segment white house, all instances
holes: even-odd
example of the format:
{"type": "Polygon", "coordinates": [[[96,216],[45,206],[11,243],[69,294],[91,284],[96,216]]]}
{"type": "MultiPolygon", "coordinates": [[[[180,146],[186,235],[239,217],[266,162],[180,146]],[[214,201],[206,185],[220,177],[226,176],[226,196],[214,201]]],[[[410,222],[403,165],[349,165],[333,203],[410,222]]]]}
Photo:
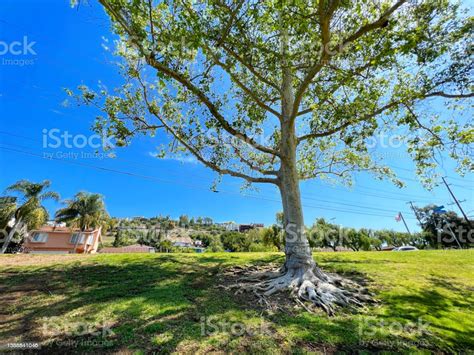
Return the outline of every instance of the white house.
{"type": "Polygon", "coordinates": [[[234,222],[231,221],[227,222],[219,223],[218,225],[222,227],[228,231],[239,231],[239,224],[238,224],[234,222]]]}

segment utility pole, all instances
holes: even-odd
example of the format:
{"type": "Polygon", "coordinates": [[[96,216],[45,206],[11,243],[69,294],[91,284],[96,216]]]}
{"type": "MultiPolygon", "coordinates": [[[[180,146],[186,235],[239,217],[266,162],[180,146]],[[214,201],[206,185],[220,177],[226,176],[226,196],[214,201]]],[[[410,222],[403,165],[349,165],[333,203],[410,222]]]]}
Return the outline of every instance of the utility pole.
{"type": "Polygon", "coordinates": [[[411,235],[411,233],[404,218],[402,213],[400,211],[399,214],[401,218],[401,219],[403,222],[406,228],[409,235],[411,235]]]}
{"type": "Polygon", "coordinates": [[[462,249],[462,247],[458,239],[447,221],[445,221],[445,225],[449,230],[451,234],[456,241],[460,249],[462,249]]]}
{"type": "Polygon", "coordinates": [[[468,218],[459,202],[452,191],[445,179],[443,176],[442,179],[450,194],[460,210],[464,218],[471,228],[473,228],[473,226],[471,222],[468,218]]]}
{"type": "Polygon", "coordinates": [[[422,223],[420,218],[419,217],[418,213],[414,206],[412,201],[409,201],[410,206],[414,213],[421,227],[422,227],[422,223]]]}

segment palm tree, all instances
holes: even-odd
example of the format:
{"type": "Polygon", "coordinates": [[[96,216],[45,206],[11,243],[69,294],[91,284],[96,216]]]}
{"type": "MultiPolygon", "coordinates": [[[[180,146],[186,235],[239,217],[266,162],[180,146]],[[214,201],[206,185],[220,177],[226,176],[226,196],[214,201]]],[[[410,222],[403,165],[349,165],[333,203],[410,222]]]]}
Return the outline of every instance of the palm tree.
{"type": "Polygon", "coordinates": [[[0,209],[1,221],[9,221],[13,219],[15,221],[6,238],[0,251],[0,254],[5,253],[15,233],[22,229],[28,229],[37,228],[48,220],[48,213],[45,207],[42,205],[43,201],[48,199],[59,200],[59,194],[52,191],[44,191],[52,185],[48,180],[38,183],[34,183],[27,180],[21,180],[5,189],[9,192],[17,193],[20,198],[20,204],[18,204],[16,199],[12,199],[8,202],[3,203],[0,209]]]}
{"type": "MultiPolygon", "coordinates": [[[[99,227],[108,221],[108,215],[106,211],[102,196],[99,194],[94,194],[86,192],[78,192],[72,200],[66,200],[65,202],[67,206],[61,209],[56,212],[56,222],[65,222],[69,225],[78,228],[83,232],[87,230],[99,227]]],[[[73,250],[76,250],[79,239],[78,239],[73,250]]]]}
{"type": "Polygon", "coordinates": [[[16,210],[17,204],[16,205],[17,198],[12,196],[4,196],[0,197],[0,228],[5,229],[14,216],[16,210]]]}

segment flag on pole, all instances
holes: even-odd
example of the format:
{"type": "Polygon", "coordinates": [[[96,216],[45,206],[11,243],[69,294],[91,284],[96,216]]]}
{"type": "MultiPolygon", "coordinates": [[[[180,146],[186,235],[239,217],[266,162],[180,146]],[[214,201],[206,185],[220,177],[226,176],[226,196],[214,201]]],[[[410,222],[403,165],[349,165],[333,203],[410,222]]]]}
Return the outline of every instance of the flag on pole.
{"type": "Polygon", "coordinates": [[[400,211],[395,217],[395,220],[398,222],[400,222],[402,218],[400,211]]]}
{"type": "Polygon", "coordinates": [[[441,214],[448,213],[444,210],[444,206],[443,205],[441,206],[437,206],[434,208],[433,209],[433,213],[436,213],[441,214]]]}

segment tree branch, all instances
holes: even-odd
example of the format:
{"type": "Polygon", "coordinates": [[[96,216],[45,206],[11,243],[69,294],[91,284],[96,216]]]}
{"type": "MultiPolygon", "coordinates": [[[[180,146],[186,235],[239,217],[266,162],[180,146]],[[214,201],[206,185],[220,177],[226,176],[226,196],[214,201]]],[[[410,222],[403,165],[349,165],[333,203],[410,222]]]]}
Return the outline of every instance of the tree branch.
{"type": "Polygon", "coordinates": [[[409,112],[420,128],[421,128],[427,131],[434,137],[443,145],[444,145],[444,143],[441,138],[440,136],[435,133],[428,127],[422,124],[415,113],[409,105],[405,103],[403,103],[403,104],[409,112]]]}
{"type": "MultiPolygon", "coordinates": [[[[240,8],[244,4],[245,0],[241,0],[237,5],[235,10],[232,10],[223,4],[220,5],[224,7],[230,12],[231,17],[229,21],[225,27],[219,32],[223,33],[220,37],[216,39],[215,48],[221,48],[229,55],[235,59],[255,76],[259,80],[280,92],[280,88],[274,83],[265,77],[255,69],[255,67],[245,60],[237,53],[229,47],[225,45],[224,40],[229,34],[235,19],[237,13],[240,8]]],[[[182,4],[188,11],[188,12],[197,19],[198,15],[185,3],[182,4]]]]}
{"type": "Polygon", "coordinates": [[[237,76],[237,75],[232,72],[228,65],[220,61],[210,48],[206,48],[210,53],[212,57],[214,62],[221,67],[226,70],[226,71],[234,82],[248,95],[253,99],[256,104],[260,107],[276,116],[277,118],[281,119],[280,113],[273,109],[261,100],[260,99],[257,94],[247,87],[237,76]]]}
{"type": "Polygon", "coordinates": [[[261,152],[267,153],[273,155],[280,156],[280,152],[268,147],[261,145],[244,133],[238,131],[230,125],[228,121],[222,116],[217,108],[206,94],[191,82],[188,78],[155,59],[153,53],[147,54],[142,45],[135,40],[133,34],[124,18],[108,3],[108,0],[99,0],[104,7],[115,17],[129,37],[145,58],[146,62],[155,69],[173,79],[189,90],[204,104],[215,119],[219,122],[223,129],[233,136],[238,138],[261,152]]]}
{"type": "Polygon", "coordinates": [[[327,60],[341,52],[344,47],[360,38],[367,33],[373,30],[384,26],[389,17],[402,5],[408,0],[400,0],[378,18],[379,19],[360,28],[353,34],[340,42],[338,46],[329,52],[326,47],[328,45],[330,38],[330,30],[329,28],[330,16],[324,15],[320,21],[321,22],[322,42],[322,54],[320,60],[308,72],[296,93],[292,116],[293,120],[298,114],[299,106],[307,89],[315,76],[322,68],[327,60]]]}
{"type": "Polygon", "coordinates": [[[138,79],[143,91],[143,97],[147,106],[149,111],[158,119],[169,133],[174,137],[192,154],[202,163],[206,166],[219,173],[220,174],[230,175],[236,177],[243,178],[249,182],[256,183],[269,183],[278,184],[278,178],[256,177],[250,176],[246,174],[236,171],[220,167],[216,164],[204,158],[197,148],[193,146],[183,138],[181,136],[168,122],[159,115],[149,101],[147,91],[146,85],[139,76],[138,79]]]}
{"type": "Polygon", "coordinates": [[[256,77],[264,83],[270,86],[279,92],[281,91],[279,87],[274,83],[268,79],[266,78],[254,68],[251,64],[246,61],[237,53],[230,48],[226,46],[224,44],[220,47],[222,48],[231,56],[244,66],[246,68],[256,77]]]}
{"type": "Polygon", "coordinates": [[[424,96],[427,97],[436,97],[434,96],[449,98],[467,98],[474,97],[474,93],[464,94],[453,94],[447,93],[440,91],[436,92],[433,92],[426,95],[424,96]]]}
{"type": "Polygon", "coordinates": [[[372,113],[364,116],[360,118],[353,121],[348,121],[330,130],[323,132],[315,132],[304,135],[298,138],[298,144],[307,139],[323,137],[331,135],[336,133],[351,125],[362,122],[366,120],[374,117],[393,107],[397,106],[401,104],[398,100],[390,103],[383,106],[372,113]]]}
{"type": "Polygon", "coordinates": [[[240,9],[245,2],[245,0],[240,0],[235,9],[231,10],[226,7],[231,13],[231,16],[225,27],[222,32],[222,33],[216,44],[217,47],[220,47],[230,32],[230,31],[235,20],[237,14],[240,9]]]}
{"type": "Polygon", "coordinates": [[[322,68],[324,66],[324,62],[330,58],[330,54],[327,48],[329,44],[331,34],[330,33],[330,23],[331,17],[337,5],[337,1],[334,0],[330,9],[326,12],[323,7],[324,1],[319,1],[319,19],[321,30],[321,55],[318,62],[310,68],[303,80],[295,95],[292,112],[290,120],[292,121],[296,118],[299,107],[304,95],[304,94],[315,76],[322,68]]]}
{"type": "Polygon", "coordinates": [[[351,43],[355,41],[367,33],[373,30],[384,26],[389,17],[401,6],[409,0],[400,0],[396,3],[384,13],[379,17],[379,19],[362,27],[352,35],[348,37],[339,44],[339,48],[342,48],[351,43]]]}
{"type": "MultiPolygon", "coordinates": [[[[347,127],[354,124],[364,121],[380,114],[389,109],[399,105],[404,105],[410,112],[416,121],[420,128],[427,130],[441,142],[442,142],[440,138],[433,132],[427,127],[421,124],[414,113],[409,106],[402,102],[398,101],[394,101],[389,103],[372,113],[354,121],[349,121],[333,129],[323,132],[315,132],[304,135],[298,138],[298,143],[308,139],[328,136],[338,132],[347,127]]],[[[420,96],[419,99],[424,99],[430,97],[462,98],[469,98],[474,96],[474,93],[464,94],[453,94],[445,93],[441,91],[429,93],[420,96]]],[[[311,112],[311,109],[307,109],[299,113],[301,114],[311,112]]]]}
{"type": "Polygon", "coordinates": [[[273,170],[266,170],[262,169],[254,164],[249,160],[244,157],[240,150],[232,144],[230,143],[240,161],[247,165],[249,168],[260,173],[264,175],[278,175],[278,172],[273,170]]]}
{"type": "MultiPolygon", "coordinates": [[[[351,71],[350,72],[343,81],[342,83],[338,83],[338,84],[331,88],[327,96],[329,96],[333,94],[342,86],[348,81],[355,75],[361,75],[362,72],[366,69],[370,68],[372,64],[371,65],[371,61],[369,61],[369,62],[351,71]]],[[[297,117],[300,116],[304,115],[313,111],[311,108],[307,108],[302,110],[297,113],[297,117]]],[[[343,70],[336,67],[332,66],[331,66],[333,69],[342,71],[343,70]]],[[[327,99],[317,103],[322,103],[328,101],[328,99],[327,99]]]]}

